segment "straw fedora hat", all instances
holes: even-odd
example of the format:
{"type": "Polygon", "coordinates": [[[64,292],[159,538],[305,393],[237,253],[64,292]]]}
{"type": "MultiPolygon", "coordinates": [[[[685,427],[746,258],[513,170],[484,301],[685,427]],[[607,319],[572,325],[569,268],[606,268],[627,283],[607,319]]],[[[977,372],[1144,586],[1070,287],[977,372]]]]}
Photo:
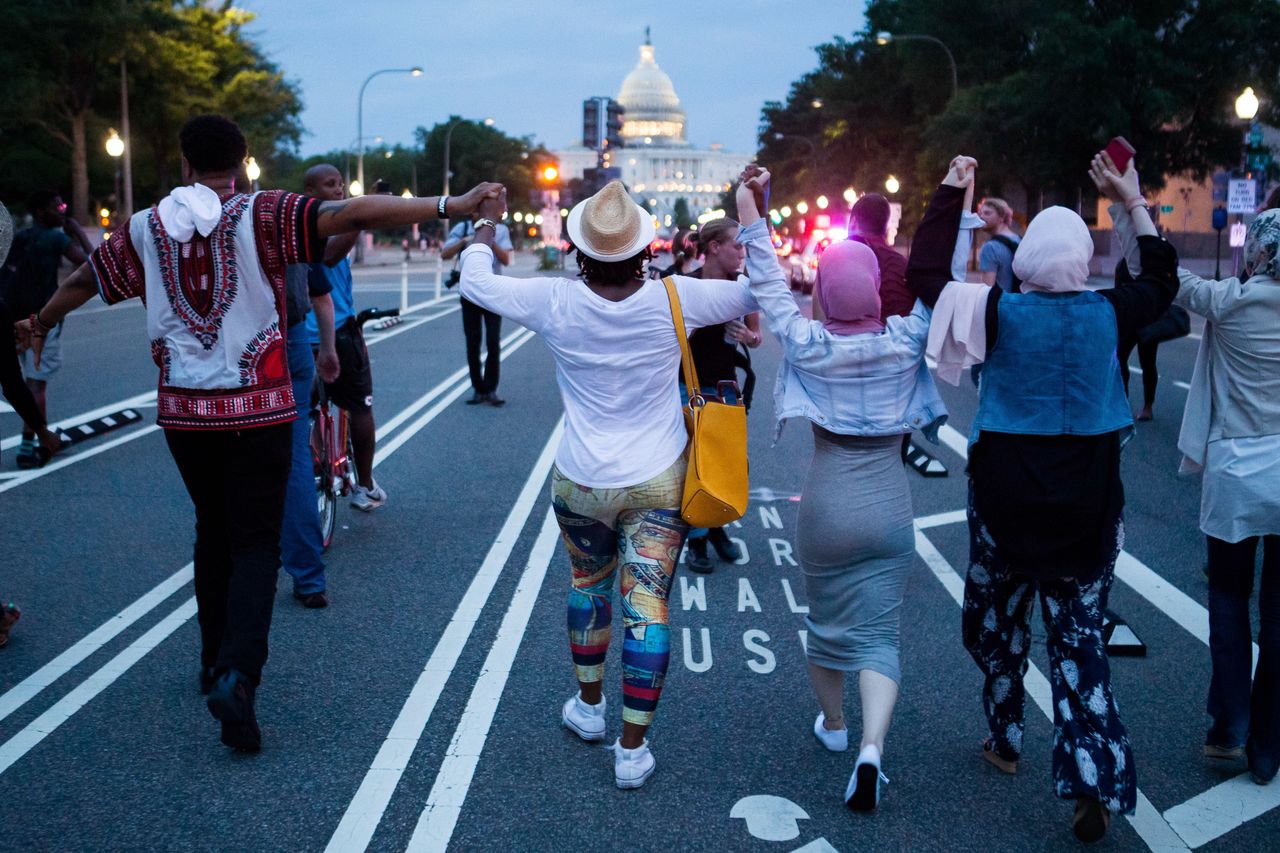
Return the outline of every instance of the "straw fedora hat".
{"type": "Polygon", "coordinates": [[[654,240],[655,231],[651,216],[630,198],[622,182],[614,179],[597,193],[574,206],[567,217],[567,232],[574,246],[584,254],[598,261],[613,262],[625,260],[639,253],[654,240]]]}

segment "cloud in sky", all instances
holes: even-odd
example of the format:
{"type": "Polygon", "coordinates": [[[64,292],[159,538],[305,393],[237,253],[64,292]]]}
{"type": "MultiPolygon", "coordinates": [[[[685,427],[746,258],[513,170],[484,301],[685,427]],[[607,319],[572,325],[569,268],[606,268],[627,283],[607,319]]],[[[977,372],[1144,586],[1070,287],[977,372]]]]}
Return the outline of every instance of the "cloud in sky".
{"type": "Polygon", "coordinates": [[[734,3],[645,4],[567,0],[556,2],[375,0],[360,4],[330,0],[241,0],[238,4],[258,14],[249,31],[290,77],[300,82],[305,105],[303,153],[315,153],[347,147],[355,140],[358,89],[368,74],[381,68],[423,66],[425,76],[383,75],[369,85],[364,100],[364,132],[408,145],[417,126],[430,126],[452,114],[474,118],[493,117],[498,127],[514,136],[530,135],[551,148],[574,144],[581,136],[581,100],[592,95],[616,95],[623,78],[636,64],[646,25],[651,27],[657,62],[671,78],[688,116],[688,137],[699,147],[718,142],[733,150],[754,152],[762,103],[785,98],[791,82],[817,65],[813,48],[839,35],[849,37],[863,26],[862,3],[784,3],[744,0],[734,3]]]}

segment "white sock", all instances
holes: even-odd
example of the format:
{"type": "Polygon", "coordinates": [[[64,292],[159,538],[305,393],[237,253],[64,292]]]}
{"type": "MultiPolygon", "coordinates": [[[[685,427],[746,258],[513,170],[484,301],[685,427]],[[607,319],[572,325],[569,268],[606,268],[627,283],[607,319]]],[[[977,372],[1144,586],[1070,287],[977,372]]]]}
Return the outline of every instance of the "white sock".
{"type": "Polygon", "coordinates": [[[878,768],[880,767],[881,754],[879,748],[873,744],[868,744],[862,747],[856,763],[869,763],[878,768]]]}

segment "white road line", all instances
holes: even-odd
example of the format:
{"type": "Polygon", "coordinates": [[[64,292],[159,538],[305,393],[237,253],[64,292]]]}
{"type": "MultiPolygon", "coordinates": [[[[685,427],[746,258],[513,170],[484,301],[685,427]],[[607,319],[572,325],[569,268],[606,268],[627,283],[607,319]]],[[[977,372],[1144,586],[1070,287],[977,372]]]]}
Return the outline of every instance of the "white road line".
{"type": "Polygon", "coordinates": [[[420,739],[441,694],[541,493],[564,427],[562,417],[549,438],[496,538],[437,643],[327,846],[327,852],[366,850],[420,739]]]}
{"type": "Polygon", "coordinates": [[[929,528],[967,522],[967,513],[964,509],[922,517],[916,518],[914,523],[917,530],[929,529],[929,528]]]}
{"type": "MultiPolygon", "coordinates": [[[[54,421],[57,425],[82,423],[102,417],[124,409],[137,408],[156,401],[157,394],[156,390],[152,390],[72,416],[54,421]]],[[[14,435],[0,441],[0,450],[6,450],[16,446],[21,442],[21,435],[14,435]]]]}
{"type": "Polygon", "coordinates": [[[56,459],[43,467],[26,471],[22,476],[14,478],[0,484],[0,493],[7,491],[75,464],[157,431],[161,428],[153,424],[128,433],[74,455],[56,459]]]}
{"type": "Polygon", "coordinates": [[[153,609],[193,578],[193,564],[189,563],[172,575],[31,675],[0,696],[0,720],[4,719],[92,654],[153,609]]]}
{"type": "Polygon", "coordinates": [[[1247,772],[1220,784],[1165,812],[1164,818],[1192,849],[1201,846],[1214,840],[1280,805],[1280,785],[1274,784],[1264,786],[1256,785],[1247,772]]]}
{"type": "Polygon", "coordinates": [[[962,458],[967,461],[968,457],[967,451],[968,445],[968,439],[957,430],[948,424],[943,424],[939,430],[939,437],[942,443],[962,458]]]}
{"type": "MultiPolygon", "coordinates": [[[[0,721],[5,718],[100,648],[117,635],[156,607],[193,578],[193,564],[189,563],[23,681],[0,696],[0,721]]],[[[380,437],[401,424],[406,418],[443,392],[455,378],[465,374],[468,369],[464,368],[438,385],[401,413],[379,432],[380,437]]],[[[431,422],[445,407],[437,406],[396,437],[395,447],[390,450],[380,450],[372,464],[376,467],[415,434],[431,422]]],[[[86,702],[126,671],[141,655],[120,667],[122,656],[118,655],[92,675],[86,682],[98,679],[110,670],[112,676],[86,698],[86,702]]],[[[534,335],[531,331],[523,330],[510,336],[509,341],[520,338],[515,344],[504,349],[503,360],[534,335]]],[[[0,768],[0,774],[23,754],[25,750],[0,768]]],[[[455,387],[447,399],[453,400],[463,392],[455,387]]],[[[0,746],[0,756],[8,746],[0,746]]],[[[67,716],[79,709],[77,704],[67,716]]]]}
{"type": "Polygon", "coordinates": [[[65,722],[195,614],[197,601],[192,596],[168,616],[132,643],[13,737],[0,746],[0,775],[65,722]]]}
{"type": "MultiPolygon", "coordinates": [[[[1150,803],[1140,789],[1137,790],[1137,812],[1127,818],[1150,850],[1160,853],[1170,853],[1189,850],[1188,846],[1150,803]]],[[[916,550],[958,605],[963,605],[964,582],[945,558],[932,544],[923,532],[916,531],[916,550]]],[[[1045,715],[1052,721],[1054,716],[1051,685],[1035,664],[1029,663],[1024,679],[1025,689],[1045,715]]]]}
{"type": "Polygon", "coordinates": [[[484,662],[406,850],[416,853],[423,851],[446,851],[459,818],[496,712],[559,539],[559,527],[553,510],[549,507],[540,532],[490,651],[484,662]]]}

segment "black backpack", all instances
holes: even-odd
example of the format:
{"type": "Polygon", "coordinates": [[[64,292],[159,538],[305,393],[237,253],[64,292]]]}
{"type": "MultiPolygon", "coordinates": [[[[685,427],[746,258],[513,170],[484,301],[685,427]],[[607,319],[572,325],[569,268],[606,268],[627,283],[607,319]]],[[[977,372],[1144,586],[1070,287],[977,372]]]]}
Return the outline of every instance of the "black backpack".
{"type": "MultiPolygon", "coordinates": [[[[1016,253],[1019,243],[1004,235],[994,235],[990,239],[999,243],[1009,249],[1011,254],[1016,253]]],[[[1012,292],[1021,292],[1021,280],[1013,273],[1011,268],[1012,288],[1012,292]]]]}
{"type": "Polygon", "coordinates": [[[24,318],[38,308],[44,303],[34,291],[33,284],[37,278],[37,272],[34,268],[34,261],[27,252],[30,229],[22,229],[15,234],[9,253],[0,269],[0,301],[6,302],[14,318],[24,318]]]}

